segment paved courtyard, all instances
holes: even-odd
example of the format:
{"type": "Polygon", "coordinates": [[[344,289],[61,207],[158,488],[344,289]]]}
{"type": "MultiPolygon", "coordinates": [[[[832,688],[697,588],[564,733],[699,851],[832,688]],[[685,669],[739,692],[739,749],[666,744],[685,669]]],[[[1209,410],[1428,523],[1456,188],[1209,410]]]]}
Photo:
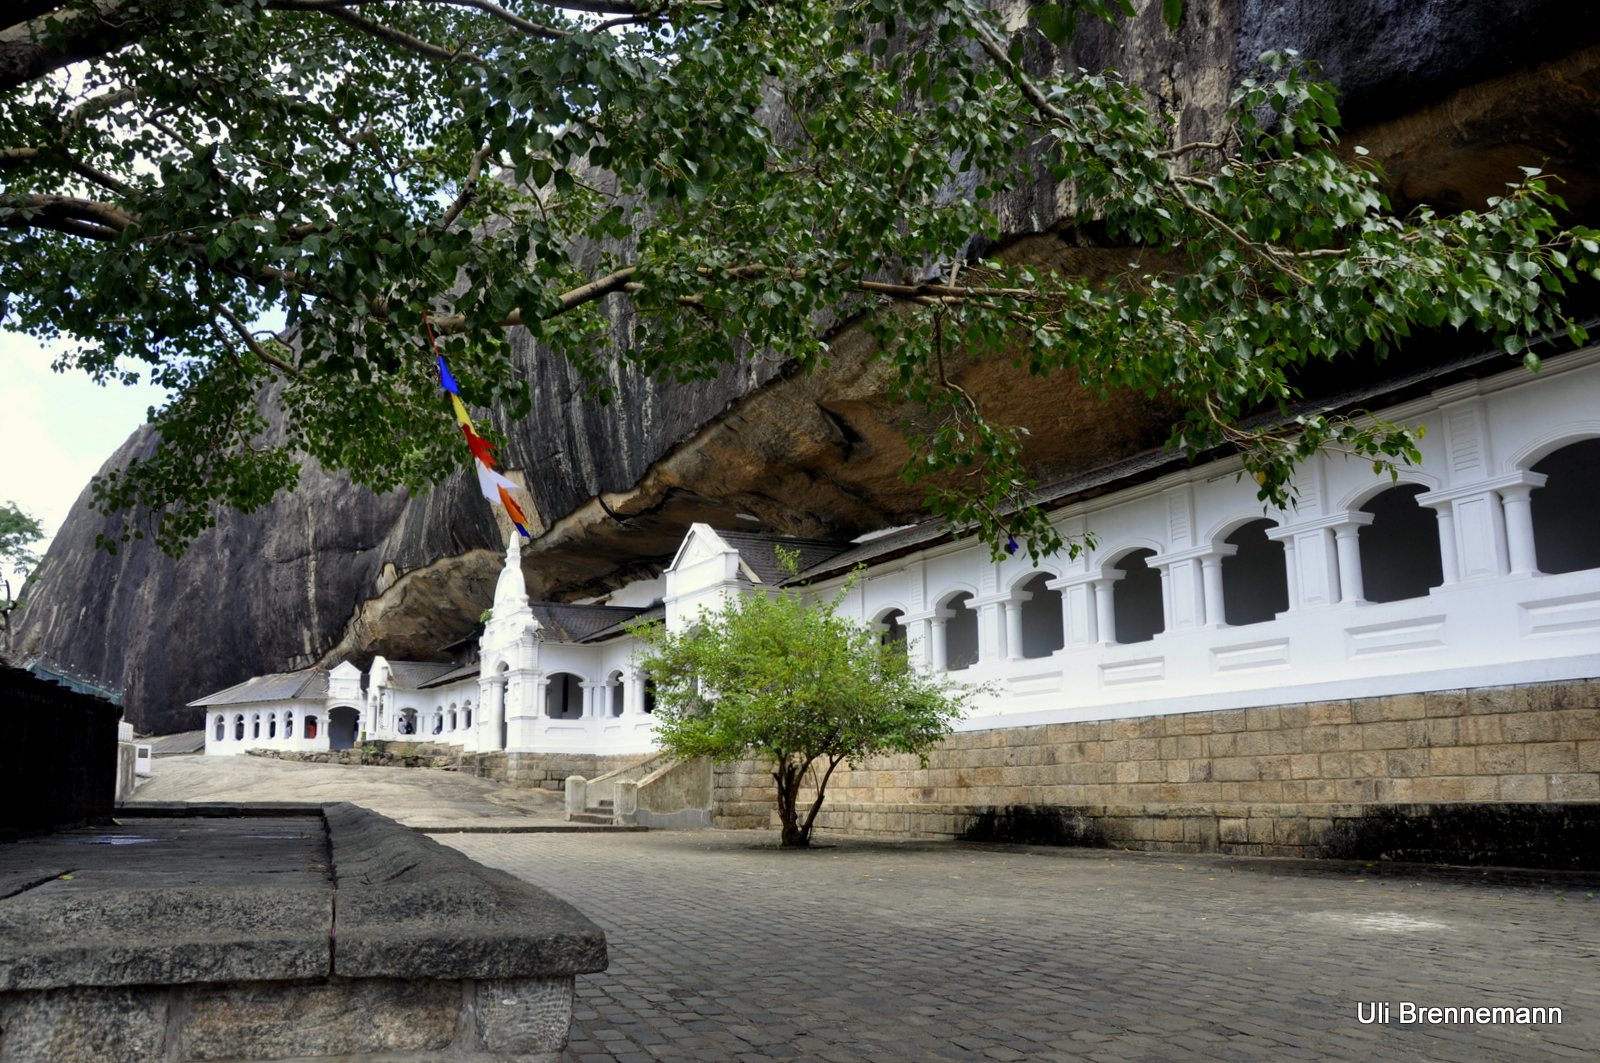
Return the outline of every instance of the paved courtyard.
{"type": "Polygon", "coordinates": [[[1600,1037],[1600,881],[1437,872],[1398,877],[1394,869],[1068,850],[848,841],[812,852],[778,852],[768,836],[744,832],[653,832],[616,835],[440,835],[439,840],[564,896],[606,928],[613,958],[608,972],[581,979],[570,1063],[681,1061],[905,1061],[1340,1060],[1515,1061],[1595,1059],[1600,1037]],[[1440,1007],[1559,1006],[1562,1025],[1398,1025],[1400,1001],[1440,1007]],[[1361,1024],[1357,1004],[1390,1003],[1391,1024],[1361,1024]]]}

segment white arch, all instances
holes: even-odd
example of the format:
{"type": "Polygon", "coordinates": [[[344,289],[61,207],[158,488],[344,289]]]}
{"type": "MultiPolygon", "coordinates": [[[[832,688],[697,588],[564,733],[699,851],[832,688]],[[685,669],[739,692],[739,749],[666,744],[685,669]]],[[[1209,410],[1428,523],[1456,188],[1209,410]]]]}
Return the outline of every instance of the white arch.
{"type": "Polygon", "coordinates": [[[1347,494],[1336,505],[1336,510],[1356,510],[1387,490],[1408,485],[1420,486],[1429,491],[1436,490],[1442,487],[1442,479],[1423,473],[1413,468],[1399,469],[1398,480],[1383,476],[1374,483],[1365,483],[1347,494]]]}
{"type": "Polygon", "coordinates": [[[1506,472],[1530,469],[1535,464],[1564,447],[1600,436],[1600,420],[1571,422],[1549,431],[1527,443],[1502,463],[1506,472]]]}
{"type": "Polygon", "coordinates": [[[1260,520],[1270,521],[1274,526],[1283,527],[1283,521],[1259,510],[1253,510],[1247,513],[1243,511],[1236,511],[1214,524],[1201,540],[1215,545],[1221,543],[1229,536],[1244,526],[1260,520]]]}
{"type": "Polygon", "coordinates": [[[936,608],[942,609],[948,608],[951,601],[956,597],[964,593],[976,599],[978,592],[975,586],[963,582],[952,585],[942,593],[936,600],[936,608]]]}
{"type": "Polygon", "coordinates": [[[1096,550],[1090,563],[1092,568],[1103,574],[1114,568],[1116,563],[1132,552],[1143,549],[1153,550],[1158,555],[1164,551],[1164,545],[1152,539],[1138,537],[1121,540],[1113,546],[1096,550]]]}
{"type": "Polygon", "coordinates": [[[1020,585],[1031,581],[1040,575],[1045,575],[1053,579],[1060,579],[1064,575],[1053,567],[1036,566],[1025,570],[1011,579],[1005,586],[1006,591],[1015,591],[1020,585]]]}
{"type": "Polygon", "coordinates": [[[903,616],[909,611],[902,605],[895,603],[883,604],[876,612],[871,621],[872,624],[882,624],[886,618],[891,613],[898,612],[903,616]]]}

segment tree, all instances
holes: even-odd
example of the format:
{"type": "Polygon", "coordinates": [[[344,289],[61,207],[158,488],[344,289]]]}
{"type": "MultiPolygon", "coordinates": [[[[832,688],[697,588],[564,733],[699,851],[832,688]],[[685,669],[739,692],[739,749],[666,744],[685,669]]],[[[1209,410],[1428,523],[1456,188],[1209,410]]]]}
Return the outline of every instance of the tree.
{"type": "Polygon", "coordinates": [[[16,578],[20,585],[30,579],[32,570],[38,566],[41,559],[30,547],[44,536],[41,522],[24,512],[13,500],[0,505],[0,634],[9,634],[11,614],[24,604],[24,598],[13,597],[12,578],[16,578]]]}
{"type": "Polygon", "coordinates": [[[708,757],[721,762],[753,757],[768,761],[776,785],[782,847],[807,847],[832,774],[840,764],[884,753],[925,754],[964,712],[971,695],[911,664],[901,643],[884,643],[881,634],[837,612],[849,583],[830,601],[812,604],[802,590],[788,585],[771,594],[731,595],[718,610],[702,610],[695,622],[682,632],[670,632],[659,622],[631,628],[647,649],[640,663],[655,685],[658,743],[680,758],[708,757]],[[808,782],[816,791],[808,809],[801,809],[801,790],[808,782]]]}
{"type": "MultiPolygon", "coordinates": [[[[1080,15],[1115,20],[1135,13],[1129,0],[1063,0],[1015,31],[974,0],[568,0],[562,8],[511,0],[20,0],[0,20],[0,315],[6,328],[84,342],[72,361],[101,380],[145,374],[177,396],[159,415],[161,450],[95,481],[99,508],[151,513],[162,546],[177,552],[225,505],[251,511],[295,483],[302,454],[376,489],[424,489],[462,461],[451,418],[437,399],[424,333],[431,314],[467,394],[515,419],[529,408],[527,385],[512,369],[505,330],[519,326],[581,368],[604,399],[620,366],[686,381],[754,356],[825,368],[831,327],[854,321],[879,338],[892,399],[923,403],[935,414],[911,427],[907,476],[927,484],[929,505],[1003,549],[1021,539],[1035,556],[1068,546],[1030,496],[1025,426],[995,424],[946,370],[947,357],[1004,358],[1033,374],[1164,395],[1189,410],[1169,441],[1184,451],[1236,444],[1267,501],[1285,502],[1295,462],[1330,446],[1391,467],[1418,454],[1407,427],[1291,416],[1299,367],[1369,349],[1382,356],[1418,328],[1473,328],[1517,355],[1547,333],[1586,334],[1560,310],[1564,287],[1600,264],[1596,233],[1556,222],[1560,202],[1544,176],[1526,169],[1485,212],[1393,214],[1377,166],[1337,152],[1335,96],[1306,63],[1267,54],[1268,76],[1242,84],[1221,123],[1201,140],[1179,144],[1170,119],[1113,73],[1047,71],[1080,15]],[[1143,249],[1142,265],[1102,281],[1021,268],[975,254],[1002,233],[989,204],[1045,169],[1073,187],[1081,224],[1113,246],[1143,249]],[[250,323],[280,307],[296,329],[290,347],[253,332],[250,323]],[[264,440],[264,395],[287,408],[286,437],[264,440]],[[622,301],[637,313],[625,335],[602,309],[622,301]],[[1245,431],[1240,422],[1265,411],[1282,423],[1245,431]]],[[[1176,25],[1183,4],[1164,0],[1161,15],[1176,25]]]]}

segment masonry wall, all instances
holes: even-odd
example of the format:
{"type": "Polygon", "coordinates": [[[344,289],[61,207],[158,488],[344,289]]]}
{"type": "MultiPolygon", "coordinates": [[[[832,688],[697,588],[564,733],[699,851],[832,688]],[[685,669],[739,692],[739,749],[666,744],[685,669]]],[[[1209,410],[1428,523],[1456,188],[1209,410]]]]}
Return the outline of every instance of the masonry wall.
{"type": "MultiPolygon", "coordinates": [[[[1543,866],[1600,866],[1600,680],[1584,680],[1008,729],[956,734],[930,753],[925,770],[914,756],[881,757],[835,774],[818,826],[828,832],[1100,845],[1182,852],[1217,851],[1247,855],[1390,857],[1474,863],[1531,863],[1543,866]]],[[[773,785],[760,766],[746,762],[718,770],[715,824],[727,827],[768,825],[775,814],[773,785]]]]}

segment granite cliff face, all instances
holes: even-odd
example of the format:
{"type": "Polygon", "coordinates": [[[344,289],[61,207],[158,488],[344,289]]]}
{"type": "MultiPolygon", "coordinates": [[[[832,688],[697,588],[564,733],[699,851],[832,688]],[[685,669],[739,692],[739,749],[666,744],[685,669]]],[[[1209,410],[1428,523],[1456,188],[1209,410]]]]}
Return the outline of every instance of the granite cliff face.
{"type": "MultiPolygon", "coordinates": [[[[505,534],[465,474],[423,496],[377,495],[309,466],[298,491],[251,515],[227,514],[176,563],[142,541],[113,556],[94,550],[94,534],[110,528],[82,499],[56,541],[11,645],[12,655],[35,655],[125,689],[127,714],[143,732],[198,726],[187,700],[258,673],[377,653],[416,659],[467,633],[491,598],[505,534]]],[[[582,399],[581,383],[567,366],[516,335],[516,355],[533,386],[534,408],[526,420],[508,425],[503,460],[529,484],[541,533],[524,555],[529,591],[537,597],[581,597],[660,570],[690,522],[843,538],[920,516],[921,492],[900,480],[902,412],[885,403],[864,338],[847,328],[836,337],[834,367],[811,377],[762,363],[732,367],[715,381],[668,387],[622,372],[613,383],[619,400],[605,409],[582,399]]],[[[1119,31],[1093,25],[1057,63],[1122,70],[1177,116],[1186,137],[1210,130],[1232,88],[1265,49],[1291,47],[1319,61],[1342,90],[1350,143],[1366,145],[1386,166],[1399,201],[1476,206],[1517,176],[1516,165],[1546,165],[1568,179],[1564,193],[1580,217],[1596,213],[1600,22],[1571,0],[1191,0],[1178,33],[1163,30],[1157,3],[1119,31]]],[[[1004,364],[962,366],[961,377],[1003,419],[1031,426],[1035,467],[1045,477],[1066,476],[1160,445],[1173,412],[1140,397],[1116,396],[1103,405],[1065,381],[1020,379],[1004,364]]],[[[1133,250],[1104,248],[1064,224],[1064,190],[1038,179],[1000,205],[1006,255],[1092,274],[1127,262],[1133,250]]],[[[156,444],[149,429],[140,429],[111,460],[118,465],[156,444]]]]}

